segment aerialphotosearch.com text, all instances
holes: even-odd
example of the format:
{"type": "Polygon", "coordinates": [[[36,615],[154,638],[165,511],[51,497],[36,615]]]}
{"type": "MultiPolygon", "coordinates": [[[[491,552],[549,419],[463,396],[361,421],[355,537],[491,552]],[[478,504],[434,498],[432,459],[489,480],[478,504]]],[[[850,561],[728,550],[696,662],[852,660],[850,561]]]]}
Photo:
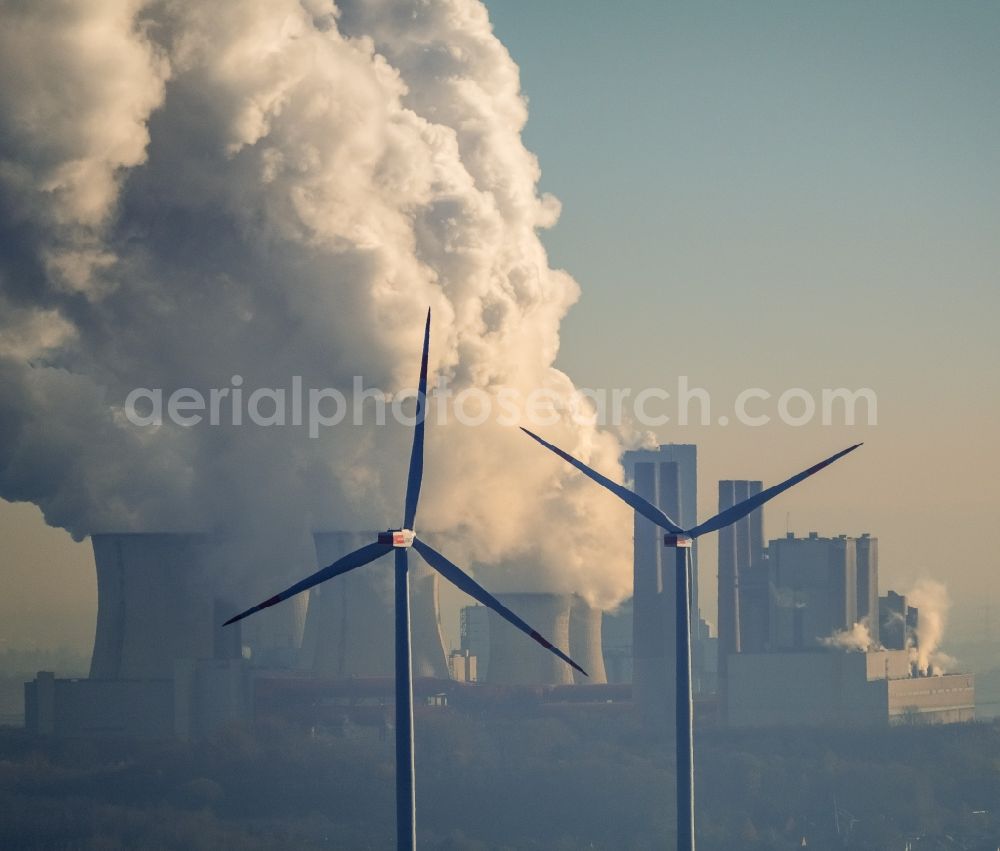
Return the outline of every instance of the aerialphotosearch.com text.
{"type": "MultiPolygon", "coordinates": [[[[827,426],[877,425],[877,396],[873,389],[824,388],[813,390],[797,387],[775,390],[758,387],[746,388],[725,404],[716,404],[707,389],[691,385],[687,376],[679,376],[671,391],[661,387],[597,389],[540,388],[527,392],[508,386],[488,391],[471,386],[455,391],[444,378],[428,391],[427,415],[434,423],[447,424],[450,420],[469,427],[491,422],[504,426],[549,426],[569,418],[577,423],[604,426],[636,425],[640,427],[738,425],[756,428],[777,422],[795,428],[817,423],[827,426]]],[[[202,390],[186,387],[169,390],[142,387],[133,389],[124,400],[123,413],[128,422],[137,427],[157,427],[169,423],[179,426],[244,426],[305,428],[311,438],[318,438],[323,430],[343,424],[384,425],[390,420],[410,426],[416,422],[416,387],[390,393],[366,386],[362,377],[355,376],[349,393],[335,387],[305,387],[300,376],[292,376],[287,387],[246,387],[241,375],[233,375],[229,386],[202,390]]]]}

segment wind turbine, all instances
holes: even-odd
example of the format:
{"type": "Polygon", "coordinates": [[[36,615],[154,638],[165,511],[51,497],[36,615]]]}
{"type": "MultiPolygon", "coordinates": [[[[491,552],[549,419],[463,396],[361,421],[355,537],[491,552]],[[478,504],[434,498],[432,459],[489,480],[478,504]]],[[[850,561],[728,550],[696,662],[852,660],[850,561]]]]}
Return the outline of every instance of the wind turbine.
{"type": "Polygon", "coordinates": [[[396,770],[397,848],[401,851],[411,851],[415,846],[415,806],[411,651],[408,562],[407,549],[413,548],[446,579],[467,594],[486,606],[577,670],[586,675],[582,668],[477,583],[465,572],[416,536],[414,526],[422,477],[428,356],[431,313],[428,309],[422,352],[415,424],[405,498],[403,527],[378,533],[377,540],[352,552],[272,597],[226,621],[225,626],[234,623],[261,610],[275,605],[316,585],[365,565],[393,551],[395,555],[395,595],[396,770]]]}
{"type": "Polygon", "coordinates": [[[615,483],[572,456],[522,426],[522,431],[624,501],[637,512],[666,531],[663,544],[676,550],[675,588],[676,592],[676,641],[677,653],[676,678],[677,850],[682,851],[695,851],[694,823],[693,703],[691,673],[691,645],[690,632],[691,610],[689,578],[689,552],[695,538],[731,525],[780,494],[861,446],[856,444],[835,454],[815,465],[725,510],[688,530],[682,529],[661,510],[631,490],[615,483]]]}

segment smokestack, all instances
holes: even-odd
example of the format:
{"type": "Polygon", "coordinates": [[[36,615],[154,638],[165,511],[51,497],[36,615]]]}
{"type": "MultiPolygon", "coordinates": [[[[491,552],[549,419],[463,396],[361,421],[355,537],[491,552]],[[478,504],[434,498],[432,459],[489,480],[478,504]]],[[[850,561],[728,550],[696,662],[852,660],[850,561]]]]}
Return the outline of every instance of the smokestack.
{"type": "Polygon", "coordinates": [[[92,679],[168,679],[174,676],[174,664],[177,659],[239,658],[242,652],[240,627],[221,628],[221,624],[236,609],[234,605],[219,599],[214,589],[212,547],[207,536],[198,534],[98,534],[92,536],[98,584],[98,615],[90,674],[92,679]]]}
{"type": "MultiPolygon", "coordinates": [[[[387,557],[376,562],[349,572],[313,589],[310,597],[304,644],[305,664],[316,674],[337,678],[394,676],[393,561],[387,557]]],[[[411,628],[414,677],[450,677],[440,626],[437,573],[418,558],[410,557],[411,628]]],[[[314,536],[318,565],[322,567],[375,538],[376,532],[317,532],[314,536]]]]}
{"type": "MultiPolygon", "coordinates": [[[[573,683],[572,669],[553,654],[535,643],[491,612],[490,617],[490,660],[487,682],[506,685],[564,685],[573,683]]],[[[572,596],[567,594],[537,593],[516,593],[497,596],[501,602],[516,613],[554,645],[565,651],[569,646],[572,596]]]]}
{"type": "Polygon", "coordinates": [[[573,678],[575,683],[604,683],[608,681],[605,669],[602,648],[602,624],[603,612],[587,603],[582,597],[574,596],[571,611],[569,625],[569,655],[590,674],[587,678],[577,671],[573,670],[573,678]]]}

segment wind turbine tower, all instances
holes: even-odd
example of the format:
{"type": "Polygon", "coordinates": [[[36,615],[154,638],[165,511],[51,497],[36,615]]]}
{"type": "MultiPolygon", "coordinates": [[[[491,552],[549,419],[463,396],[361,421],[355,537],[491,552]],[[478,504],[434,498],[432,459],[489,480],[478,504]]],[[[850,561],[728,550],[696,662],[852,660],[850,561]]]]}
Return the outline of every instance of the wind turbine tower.
{"type": "Polygon", "coordinates": [[[664,530],[664,545],[675,551],[676,625],[676,702],[677,850],[694,851],[695,845],[694,769],[693,750],[693,702],[691,672],[691,636],[690,554],[694,540],[704,534],[729,527],[767,502],[860,446],[856,444],[795,475],[783,482],[753,495],[726,509],[704,522],[685,531],[661,510],[634,492],[612,481],[572,456],[526,429],[521,428],[529,436],[623,500],[637,512],[664,530]]]}
{"type": "Polygon", "coordinates": [[[586,674],[581,667],[478,584],[464,571],[417,537],[414,529],[420,488],[422,480],[428,358],[431,313],[428,309],[423,343],[415,423],[405,498],[403,527],[378,533],[376,541],[361,547],[272,597],[228,620],[226,626],[290,598],[314,586],[367,564],[391,552],[394,556],[396,731],[396,776],[397,848],[401,851],[412,851],[415,847],[415,786],[413,736],[411,631],[408,549],[415,549],[431,567],[461,590],[489,608],[575,669],[586,674]]]}

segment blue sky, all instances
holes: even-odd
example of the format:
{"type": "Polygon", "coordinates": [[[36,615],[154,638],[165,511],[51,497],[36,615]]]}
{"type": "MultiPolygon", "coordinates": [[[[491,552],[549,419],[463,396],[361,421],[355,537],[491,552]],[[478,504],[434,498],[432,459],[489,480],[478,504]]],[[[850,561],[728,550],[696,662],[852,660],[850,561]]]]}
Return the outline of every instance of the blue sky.
{"type": "MultiPolygon", "coordinates": [[[[816,363],[869,369],[872,352],[888,359],[886,372],[898,376],[892,353],[919,356],[949,346],[936,330],[989,333],[991,317],[980,306],[997,306],[995,237],[1000,199],[1000,7],[995,4],[781,3],[682,4],[651,2],[615,4],[502,0],[488,4],[497,32],[518,62],[532,111],[525,139],[541,160],[544,186],[565,204],[561,223],[546,239],[554,261],[574,272],[587,297],[565,325],[565,364],[604,381],[616,376],[620,339],[594,340],[593,319],[660,337],[671,316],[684,314],[684,328],[670,327],[674,344],[662,350],[679,369],[704,368],[706,353],[752,353],[771,369],[782,366],[767,354],[774,336],[799,344],[816,363]],[[869,345],[843,347],[842,322],[869,345]]],[[[992,354],[966,340],[961,344],[969,356],[992,354]]]]}

